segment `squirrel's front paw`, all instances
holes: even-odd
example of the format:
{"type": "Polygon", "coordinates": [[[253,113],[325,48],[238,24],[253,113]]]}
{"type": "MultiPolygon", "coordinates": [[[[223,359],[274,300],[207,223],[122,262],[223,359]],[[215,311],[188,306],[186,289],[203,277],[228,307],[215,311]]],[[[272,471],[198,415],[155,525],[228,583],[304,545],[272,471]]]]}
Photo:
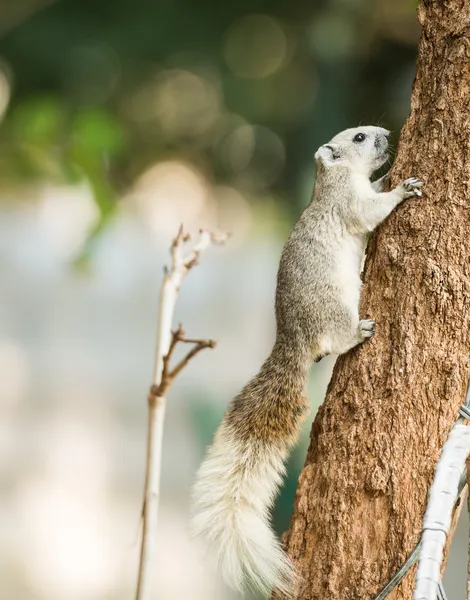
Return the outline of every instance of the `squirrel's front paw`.
{"type": "Polygon", "coordinates": [[[407,179],[400,185],[398,189],[403,199],[415,196],[421,197],[422,193],[420,189],[424,184],[422,181],[416,178],[412,177],[407,179]]]}

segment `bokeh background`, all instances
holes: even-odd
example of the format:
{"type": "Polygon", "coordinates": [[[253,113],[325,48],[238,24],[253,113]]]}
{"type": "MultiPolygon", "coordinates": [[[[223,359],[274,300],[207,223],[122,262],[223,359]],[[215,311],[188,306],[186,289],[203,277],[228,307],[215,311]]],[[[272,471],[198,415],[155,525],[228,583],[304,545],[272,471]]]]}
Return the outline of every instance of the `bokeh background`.
{"type": "MultiPolygon", "coordinates": [[[[309,199],[314,181],[313,155],[318,146],[349,125],[382,124],[397,134],[408,113],[419,31],[414,0],[237,1],[53,0],[1,0],[0,11],[0,599],[124,600],[134,596],[145,456],[146,398],[153,364],[158,290],[171,239],[181,222],[194,233],[202,226],[232,231],[228,246],[210,250],[184,283],[176,313],[190,336],[217,338],[217,350],[201,353],[180,377],[169,397],[164,441],[162,491],[155,573],[155,599],[229,600],[236,597],[222,583],[187,532],[189,487],[195,470],[228,401],[255,372],[268,353],[274,336],[273,302],[278,258],[290,227],[309,199]]],[[[289,464],[289,476],[275,511],[276,528],[282,532],[288,525],[297,478],[306,454],[309,422],[289,464]]],[[[447,574],[448,592],[464,597],[466,524],[460,525],[447,574]]],[[[311,381],[312,417],[323,397],[333,362],[328,358],[313,368],[311,381]]]]}

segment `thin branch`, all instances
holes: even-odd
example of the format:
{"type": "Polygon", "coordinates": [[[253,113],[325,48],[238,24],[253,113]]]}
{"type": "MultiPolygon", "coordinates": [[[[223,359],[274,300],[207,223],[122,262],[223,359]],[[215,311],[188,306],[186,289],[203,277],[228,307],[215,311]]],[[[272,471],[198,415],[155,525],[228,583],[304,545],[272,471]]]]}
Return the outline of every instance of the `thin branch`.
{"type": "Polygon", "coordinates": [[[178,342],[184,340],[185,333],[183,329],[181,324],[179,324],[178,329],[172,332],[172,338],[168,352],[165,358],[165,363],[169,363],[170,359],[178,342]]]}
{"type": "Polygon", "coordinates": [[[215,348],[217,343],[213,340],[189,340],[184,337],[184,331],[180,324],[178,329],[172,333],[172,337],[168,352],[163,358],[163,365],[161,381],[158,386],[152,385],[151,389],[151,393],[158,397],[166,396],[166,393],[176,377],[179,373],[197,353],[206,348],[215,348]],[[178,342],[195,344],[195,347],[189,351],[183,359],[172,369],[170,367],[171,358],[178,342]]]}
{"type": "Polygon", "coordinates": [[[217,343],[213,340],[201,340],[197,341],[195,347],[190,350],[187,354],[174,368],[169,375],[173,380],[179,373],[197,353],[204,349],[209,348],[214,349],[217,343]]]}
{"type": "Polygon", "coordinates": [[[166,395],[176,377],[195,355],[205,348],[215,348],[214,340],[187,340],[180,324],[176,332],[171,330],[175,305],[181,284],[185,276],[198,262],[201,255],[210,245],[224,243],[228,236],[224,234],[215,234],[204,230],[200,231],[199,239],[193,247],[185,251],[185,245],[190,241],[190,237],[181,226],[170,247],[171,267],[165,267],[163,281],[160,291],[157,321],[157,339],[153,380],[148,396],[148,422],[145,488],[143,512],[143,529],[136,596],[136,600],[150,600],[150,577],[153,559],[157,525],[164,416],[166,404],[166,395]],[[170,362],[178,342],[196,344],[172,370],[170,362]]]}
{"type": "Polygon", "coordinates": [[[166,391],[170,385],[170,370],[169,365],[172,355],[177,344],[180,340],[184,333],[180,324],[177,330],[172,333],[170,345],[167,354],[163,358],[162,372],[160,384],[157,386],[152,386],[154,389],[154,394],[157,396],[165,396],[166,391]]]}

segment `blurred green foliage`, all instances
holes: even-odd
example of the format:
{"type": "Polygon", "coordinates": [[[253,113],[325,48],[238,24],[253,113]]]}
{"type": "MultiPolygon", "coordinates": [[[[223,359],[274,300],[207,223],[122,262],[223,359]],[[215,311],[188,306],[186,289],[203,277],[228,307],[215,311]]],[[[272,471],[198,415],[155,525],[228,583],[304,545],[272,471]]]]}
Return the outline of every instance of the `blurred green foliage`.
{"type": "Polygon", "coordinates": [[[407,113],[418,31],[414,0],[335,0],[287,2],[255,0],[221,4],[212,0],[158,2],[118,0],[22,0],[18,3],[0,3],[3,35],[0,39],[0,56],[10,104],[4,116],[0,146],[0,172],[4,182],[45,176],[73,180],[84,176],[91,182],[103,221],[109,215],[119,196],[146,167],[167,156],[184,158],[204,172],[215,183],[229,183],[254,201],[266,192],[287,203],[293,214],[306,202],[312,182],[312,157],[316,147],[341,129],[362,122],[380,122],[397,131],[407,113]]]}

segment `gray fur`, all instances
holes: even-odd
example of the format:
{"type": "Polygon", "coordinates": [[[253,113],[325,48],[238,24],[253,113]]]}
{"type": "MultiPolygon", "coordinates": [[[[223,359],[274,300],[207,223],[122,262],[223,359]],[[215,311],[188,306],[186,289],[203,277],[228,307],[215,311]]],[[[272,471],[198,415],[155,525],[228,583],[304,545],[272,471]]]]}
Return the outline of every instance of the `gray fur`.
{"type": "Polygon", "coordinates": [[[424,184],[416,179],[409,179],[391,192],[379,192],[386,176],[373,183],[369,182],[372,173],[386,162],[389,132],[381,128],[368,126],[343,131],[316,152],[317,178],[312,201],[302,214],[284,248],[279,268],[276,301],[278,335],[288,341],[291,346],[308,350],[314,360],[328,353],[342,354],[373,334],[373,326],[359,320],[358,309],[361,283],[360,275],[367,234],[386,218],[396,205],[408,197],[421,195],[419,188],[424,184]],[[360,144],[352,141],[357,133],[362,133],[367,137],[360,144]]]}
{"type": "Polygon", "coordinates": [[[284,472],[284,465],[290,446],[296,441],[302,420],[308,409],[307,381],[310,362],[330,353],[342,354],[373,335],[375,323],[370,320],[360,320],[358,312],[361,284],[360,275],[367,235],[406,197],[421,195],[422,182],[410,178],[391,192],[382,192],[384,177],[372,184],[369,177],[387,160],[388,131],[377,127],[362,127],[341,132],[316,152],[317,176],[313,198],[295,226],[284,248],[279,267],[276,298],[277,338],[271,353],[257,374],[232,401],[198,472],[193,491],[193,526],[195,533],[205,538],[214,556],[218,557],[226,581],[236,589],[243,589],[248,581],[266,594],[274,588],[289,596],[295,577],[294,569],[271,528],[269,514],[284,472]],[[355,142],[353,137],[359,133],[364,135],[364,141],[355,142]]]}

